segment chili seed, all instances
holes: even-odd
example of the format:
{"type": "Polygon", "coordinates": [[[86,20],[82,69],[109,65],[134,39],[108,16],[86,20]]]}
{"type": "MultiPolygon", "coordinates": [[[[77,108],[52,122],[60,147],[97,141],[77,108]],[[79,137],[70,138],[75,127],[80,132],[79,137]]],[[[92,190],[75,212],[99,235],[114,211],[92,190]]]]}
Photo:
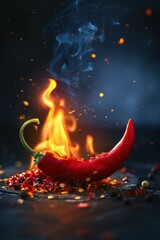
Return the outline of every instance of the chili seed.
{"type": "Polygon", "coordinates": [[[68,191],[63,191],[60,193],[64,195],[68,194],[68,191]]]}
{"type": "Polygon", "coordinates": [[[62,188],[66,187],[65,186],[65,184],[64,183],[60,183],[59,187],[60,186],[62,188]]]}
{"type": "Polygon", "coordinates": [[[0,175],[4,174],[6,172],[4,170],[0,170],[0,175]]]}
{"type": "Polygon", "coordinates": [[[105,197],[105,195],[103,194],[99,196],[100,199],[104,199],[105,197]]]}
{"type": "Polygon", "coordinates": [[[150,182],[146,180],[142,181],[141,184],[142,188],[149,188],[150,186],[150,182]]]}
{"type": "Polygon", "coordinates": [[[17,202],[19,204],[23,204],[24,200],[22,199],[18,199],[17,202]]]}
{"type": "Polygon", "coordinates": [[[89,182],[91,178],[86,178],[85,181],[88,182],[89,182]]]}
{"type": "Polygon", "coordinates": [[[80,200],[81,198],[81,196],[75,196],[74,200],[75,199],[76,200],[80,200]]]}
{"type": "Polygon", "coordinates": [[[49,195],[47,198],[50,200],[54,199],[54,196],[53,195],[49,195]]]}
{"type": "Polygon", "coordinates": [[[82,188],[78,188],[78,192],[81,192],[79,193],[84,192],[84,189],[82,188]]]}

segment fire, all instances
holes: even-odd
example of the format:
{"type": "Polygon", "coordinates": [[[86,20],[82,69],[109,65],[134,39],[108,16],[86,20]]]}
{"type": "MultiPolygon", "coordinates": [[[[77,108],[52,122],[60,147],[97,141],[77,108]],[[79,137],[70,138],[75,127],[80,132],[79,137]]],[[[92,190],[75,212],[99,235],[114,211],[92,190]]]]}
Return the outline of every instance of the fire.
{"type": "MultiPolygon", "coordinates": [[[[68,156],[66,157],[73,156],[79,159],[79,148],[80,150],[79,144],[75,143],[73,144],[70,139],[69,134],[69,132],[73,132],[75,131],[77,127],[76,120],[73,114],[71,113],[75,112],[75,110],[68,112],[67,112],[64,99],[55,99],[55,98],[51,96],[52,91],[57,87],[57,84],[55,80],[51,79],[49,79],[49,83],[50,82],[48,87],[44,92],[42,96],[44,103],[48,106],[49,110],[46,119],[42,128],[41,137],[41,141],[35,148],[35,150],[43,152],[48,151],[54,152],[54,153],[59,155],[60,156],[68,156]]],[[[93,138],[89,135],[86,140],[87,140],[86,147],[89,153],[93,154],[94,153],[93,144],[93,138]]],[[[31,164],[31,169],[34,163],[32,157],[31,164]]]]}
{"type": "Polygon", "coordinates": [[[93,154],[95,153],[93,146],[93,137],[91,135],[87,135],[86,142],[86,149],[88,153],[93,154]]]}

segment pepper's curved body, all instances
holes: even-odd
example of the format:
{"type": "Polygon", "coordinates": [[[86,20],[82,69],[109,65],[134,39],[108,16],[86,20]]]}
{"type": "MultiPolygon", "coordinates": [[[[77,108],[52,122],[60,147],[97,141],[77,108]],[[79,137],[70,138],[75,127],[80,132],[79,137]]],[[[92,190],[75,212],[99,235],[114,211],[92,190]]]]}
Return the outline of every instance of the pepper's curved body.
{"type": "MultiPolygon", "coordinates": [[[[134,144],[135,136],[134,126],[132,120],[130,119],[127,125],[126,130],[122,138],[114,148],[110,151],[108,153],[102,154],[96,157],[89,160],[75,160],[71,157],[66,158],[60,157],[55,154],[50,152],[46,152],[45,154],[35,152],[31,152],[32,148],[28,149],[32,154],[35,158],[35,162],[42,171],[46,174],[53,177],[55,180],[65,182],[78,182],[82,183],[87,182],[94,182],[108,177],[116,171],[122,164],[126,159],[130,153],[132,149],[134,144]]],[[[23,129],[22,129],[20,134],[22,143],[24,146],[24,140],[21,135],[22,135],[23,129]]],[[[25,146],[27,149],[26,145],[25,141],[25,146]]]]}

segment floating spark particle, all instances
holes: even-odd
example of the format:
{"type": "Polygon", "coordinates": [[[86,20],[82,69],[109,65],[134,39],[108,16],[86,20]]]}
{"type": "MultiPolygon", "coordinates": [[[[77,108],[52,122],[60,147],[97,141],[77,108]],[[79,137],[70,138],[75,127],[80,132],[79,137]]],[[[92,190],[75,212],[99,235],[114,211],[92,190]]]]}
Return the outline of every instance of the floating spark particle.
{"type": "Polygon", "coordinates": [[[147,16],[151,16],[152,14],[152,9],[151,8],[147,8],[145,11],[145,13],[147,16]]]}
{"type": "Polygon", "coordinates": [[[92,53],[91,56],[93,59],[96,58],[96,54],[94,53],[92,53]]]}
{"type": "Polygon", "coordinates": [[[125,41],[124,38],[119,38],[118,43],[119,45],[123,45],[125,41]]]}
{"type": "Polygon", "coordinates": [[[104,93],[102,91],[100,94],[99,92],[99,97],[104,97],[104,93]]]}
{"type": "Polygon", "coordinates": [[[71,114],[75,112],[75,110],[71,110],[73,111],[69,111],[68,114],[71,114]]]}
{"type": "Polygon", "coordinates": [[[25,115],[24,114],[19,116],[19,120],[24,120],[25,119],[25,115]]]}
{"type": "Polygon", "coordinates": [[[22,102],[25,106],[29,106],[29,102],[25,100],[22,102]]]}

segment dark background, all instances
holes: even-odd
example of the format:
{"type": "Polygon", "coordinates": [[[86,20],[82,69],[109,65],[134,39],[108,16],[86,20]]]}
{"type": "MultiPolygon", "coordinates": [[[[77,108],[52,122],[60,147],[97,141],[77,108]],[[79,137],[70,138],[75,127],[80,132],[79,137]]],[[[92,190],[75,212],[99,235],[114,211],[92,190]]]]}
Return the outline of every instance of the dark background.
{"type": "MultiPolygon", "coordinates": [[[[58,86],[56,91],[57,97],[65,97],[68,110],[75,110],[74,114],[77,120],[79,130],[72,138],[83,145],[86,134],[91,133],[95,140],[95,148],[97,152],[107,151],[117,143],[122,136],[128,119],[132,118],[135,124],[136,136],[135,146],[125,165],[133,170],[140,182],[146,178],[154,163],[159,163],[160,129],[159,121],[160,117],[160,84],[159,80],[160,72],[160,2],[155,0],[107,0],[81,1],[27,0],[3,0],[1,4],[2,36],[0,40],[2,45],[0,49],[2,57],[0,115],[0,164],[5,172],[1,171],[0,179],[17,172],[25,171],[29,164],[29,157],[21,145],[19,139],[19,129],[25,120],[35,117],[39,117],[41,124],[37,133],[31,125],[25,133],[25,137],[32,147],[39,142],[40,129],[49,109],[42,103],[41,94],[48,85],[48,78],[57,76],[58,86]],[[78,56],[83,55],[82,60],[69,56],[76,50],[76,45],[69,45],[72,39],[70,38],[72,33],[81,46],[86,46],[78,56]],[[83,39],[79,38],[78,28],[86,26],[90,22],[99,29],[93,37],[92,29],[86,31],[83,39]],[[56,36],[63,42],[57,50],[56,36]],[[73,80],[78,71],[81,75],[76,81],[76,88],[73,80]],[[66,62],[69,71],[64,73],[62,66],[66,62]],[[93,66],[92,70],[84,72],[85,66],[93,66]],[[91,51],[97,55],[96,60],[90,57],[91,51]],[[126,41],[121,46],[118,42],[121,37],[126,41]],[[23,163],[21,167],[15,166],[16,161],[23,163]],[[68,33],[68,38],[62,38],[63,33],[68,33]],[[23,101],[28,101],[29,106],[24,106],[23,101]],[[104,92],[104,97],[99,97],[100,92],[104,92]],[[149,15],[145,13],[149,8],[149,15]],[[84,50],[89,52],[84,55],[84,50]]],[[[124,239],[159,239],[159,231],[160,227],[159,220],[160,213],[159,190],[159,173],[150,181],[153,188],[147,190],[143,196],[128,196],[131,198],[120,201],[115,198],[100,199],[89,201],[89,209],[79,209],[76,202],[69,202],[62,200],[48,200],[45,194],[39,198],[24,200],[23,204],[19,203],[20,194],[8,194],[3,187],[0,192],[0,211],[1,215],[0,226],[1,239],[24,240],[82,239],[83,235],[88,233],[87,239],[124,239]],[[152,193],[153,200],[148,202],[144,197],[146,193],[152,193]]],[[[1,180],[2,185],[6,184],[1,180]]]]}
{"type": "MultiPolygon", "coordinates": [[[[2,49],[1,102],[1,139],[0,160],[4,165],[12,164],[15,160],[27,161],[28,157],[21,147],[18,136],[19,129],[23,122],[30,118],[39,117],[43,124],[48,109],[42,104],[41,95],[48,84],[48,78],[53,77],[50,71],[50,64],[52,60],[58,58],[54,51],[56,43],[55,39],[58,33],[77,31],[72,29],[73,14],[77,18],[76,10],[80,12],[76,28],[90,21],[98,27],[98,34],[104,32],[104,40],[101,44],[95,40],[93,52],[97,55],[96,59],[91,59],[94,65],[93,71],[88,73],[79,79],[79,89],[72,94],[69,90],[64,91],[67,84],[63,85],[61,81],[61,73],[58,79],[60,88],[57,96],[65,97],[69,110],[76,110],[74,114],[77,119],[78,125],[83,131],[73,137],[80,142],[87,133],[92,133],[95,138],[95,148],[99,151],[109,150],[119,139],[123,133],[128,119],[132,118],[135,124],[137,138],[132,157],[147,162],[159,160],[159,139],[160,97],[159,92],[160,54],[160,32],[159,28],[160,16],[160,5],[158,1],[150,0],[131,1],[126,0],[122,1],[63,1],[59,2],[51,0],[41,1],[20,0],[12,1],[2,1],[2,49]],[[48,26],[55,22],[59,24],[54,33],[54,27],[48,30],[48,26]],[[126,39],[123,45],[118,44],[119,37],[126,39]],[[23,100],[29,101],[29,106],[24,106],[23,100]],[[146,9],[151,9],[151,14],[147,15],[146,9]],[[99,97],[100,92],[104,92],[104,98],[99,97]]],[[[31,145],[37,144],[39,134],[33,132],[32,127],[27,136],[31,145]]],[[[54,65],[61,67],[58,61],[54,65]]],[[[74,18],[74,29],[76,24],[74,18]]]]}

